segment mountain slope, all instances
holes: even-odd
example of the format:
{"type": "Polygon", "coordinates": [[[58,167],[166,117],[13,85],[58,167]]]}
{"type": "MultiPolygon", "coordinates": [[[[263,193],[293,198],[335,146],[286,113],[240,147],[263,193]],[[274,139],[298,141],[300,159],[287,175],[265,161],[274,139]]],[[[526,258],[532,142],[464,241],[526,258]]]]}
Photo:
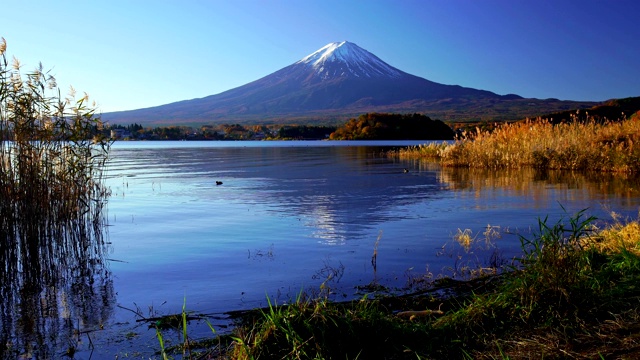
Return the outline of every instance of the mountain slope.
{"type": "Polygon", "coordinates": [[[374,55],[352,43],[346,42],[329,44],[291,65],[250,83],[215,95],[143,109],[103,114],[103,119],[111,123],[171,124],[175,125],[184,124],[226,122],[266,122],[324,118],[345,119],[361,112],[385,111],[423,112],[435,117],[430,111],[454,111],[482,104],[523,100],[517,95],[501,96],[489,91],[436,83],[404,72],[389,65],[374,55]]]}

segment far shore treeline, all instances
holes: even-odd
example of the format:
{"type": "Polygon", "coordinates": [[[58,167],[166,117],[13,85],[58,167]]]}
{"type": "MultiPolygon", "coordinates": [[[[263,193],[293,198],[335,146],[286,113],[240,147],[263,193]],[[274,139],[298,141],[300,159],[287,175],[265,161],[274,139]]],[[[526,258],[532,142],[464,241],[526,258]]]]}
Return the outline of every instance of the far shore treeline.
{"type": "MultiPolygon", "coordinates": [[[[106,125],[102,130],[102,135],[115,140],[323,140],[327,139],[336,140],[451,140],[458,134],[476,130],[491,131],[500,123],[490,122],[467,122],[453,123],[434,120],[425,115],[417,114],[367,113],[351,119],[341,126],[321,125],[272,124],[266,125],[226,124],[187,126],[144,127],[136,123],[128,125],[106,125]]],[[[627,118],[640,110],[640,96],[621,99],[613,99],[588,109],[559,112],[537,117],[554,124],[568,122],[594,120],[598,122],[616,121],[627,118]]]]}
{"type": "Polygon", "coordinates": [[[245,125],[237,124],[203,125],[199,127],[186,126],[146,127],[136,123],[128,125],[113,125],[105,127],[104,135],[116,140],[320,140],[324,139],[339,140],[446,140],[454,139],[454,132],[451,127],[439,120],[433,120],[424,115],[415,114],[367,113],[351,119],[341,126],[311,125],[245,125]]]}
{"type": "MultiPolygon", "coordinates": [[[[434,120],[423,114],[365,113],[339,126],[326,125],[276,124],[261,125],[233,124],[225,124],[186,126],[145,127],[136,123],[128,125],[106,125],[102,130],[102,135],[115,140],[322,140],[326,139],[337,140],[451,140],[458,134],[475,130],[491,131],[502,122],[467,122],[453,123],[434,120]]],[[[640,110],[640,96],[621,99],[613,99],[588,109],[558,112],[536,117],[554,124],[563,123],[593,121],[599,122],[618,121],[629,117],[640,110]]]]}

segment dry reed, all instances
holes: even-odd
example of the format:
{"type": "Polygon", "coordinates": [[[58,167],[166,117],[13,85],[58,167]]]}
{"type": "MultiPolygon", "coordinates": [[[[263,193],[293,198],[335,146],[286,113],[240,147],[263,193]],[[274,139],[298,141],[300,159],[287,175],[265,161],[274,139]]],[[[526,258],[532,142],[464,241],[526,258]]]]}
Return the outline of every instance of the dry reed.
{"type": "Polygon", "coordinates": [[[478,128],[474,131],[462,133],[459,139],[452,143],[434,143],[412,147],[390,153],[390,155],[405,159],[416,158],[438,159],[443,166],[479,168],[512,168],[531,167],[545,169],[582,170],[629,173],[636,173],[640,171],[640,120],[637,115],[630,118],[618,121],[598,122],[594,120],[554,124],[545,120],[530,120],[497,126],[493,131],[484,131],[478,128]]]}
{"type": "Polygon", "coordinates": [[[74,93],[67,98],[61,98],[56,88],[55,78],[42,70],[42,64],[32,72],[23,74],[20,63],[16,59],[10,67],[5,54],[6,41],[0,37],[0,265],[0,314],[3,320],[0,324],[0,357],[30,352],[35,347],[42,357],[58,357],[47,343],[64,333],[71,337],[75,328],[60,320],[62,315],[76,314],[86,322],[92,322],[101,313],[100,306],[104,299],[97,299],[98,294],[110,288],[102,255],[105,245],[102,235],[104,221],[103,210],[110,191],[103,185],[103,169],[108,158],[109,142],[95,134],[102,124],[94,115],[94,109],[87,106],[87,95],[76,101],[74,93]]]}

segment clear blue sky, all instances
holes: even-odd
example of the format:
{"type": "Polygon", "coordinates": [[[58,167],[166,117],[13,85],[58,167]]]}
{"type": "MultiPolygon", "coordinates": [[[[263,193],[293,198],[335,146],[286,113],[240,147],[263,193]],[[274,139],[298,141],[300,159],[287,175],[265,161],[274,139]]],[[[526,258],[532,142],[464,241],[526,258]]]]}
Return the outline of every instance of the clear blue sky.
{"type": "Polygon", "coordinates": [[[178,0],[40,1],[6,1],[0,7],[0,34],[8,43],[7,53],[20,59],[26,72],[41,63],[55,75],[64,93],[71,84],[80,92],[87,92],[103,112],[141,108],[216,94],[260,78],[293,63],[330,42],[347,40],[357,44],[396,68],[433,81],[489,90],[501,94],[514,93],[526,97],[600,101],[612,98],[640,96],[640,2],[636,0],[570,0],[566,1],[522,0],[271,0],[178,0]]]}

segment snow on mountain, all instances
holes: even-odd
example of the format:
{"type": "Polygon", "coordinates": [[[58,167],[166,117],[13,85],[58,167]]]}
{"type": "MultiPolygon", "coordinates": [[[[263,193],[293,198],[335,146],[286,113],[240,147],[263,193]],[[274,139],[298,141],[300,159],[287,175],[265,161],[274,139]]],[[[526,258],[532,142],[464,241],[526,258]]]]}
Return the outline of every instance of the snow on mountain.
{"type": "Polygon", "coordinates": [[[387,64],[376,56],[353,43],[345,41],[330,43],[295,63],[297,64],[305,64],[313,68],[316,75],[323,79],[339,77],[381,77],[398,78],[402,76],[402,72],[387,64]]]}
{"type": "Polygon", "coordinates": [[[478,110],[500,108],[500,116],[504,117],[507,111],[497,105],[508,107],[507,102],[522,99],[516,95],[501,96],[492,92],[453,85],[440,84],[402,71],[389,65],[376,56],[351,42],[344,41],[328,44],[311,54],[292,64],[247,84],[216,94],[197,99],[186,100],[144,109],[103,114],[103,120],[115,123],[167,124],[233,122],[240,121],[257,123],[290,121],[296,123],[304,119],[341,119],[368,112],[388,112],[425,113],[435,116],[443,115],[460,120],[468,117],[477,118],[478,110]]]}

